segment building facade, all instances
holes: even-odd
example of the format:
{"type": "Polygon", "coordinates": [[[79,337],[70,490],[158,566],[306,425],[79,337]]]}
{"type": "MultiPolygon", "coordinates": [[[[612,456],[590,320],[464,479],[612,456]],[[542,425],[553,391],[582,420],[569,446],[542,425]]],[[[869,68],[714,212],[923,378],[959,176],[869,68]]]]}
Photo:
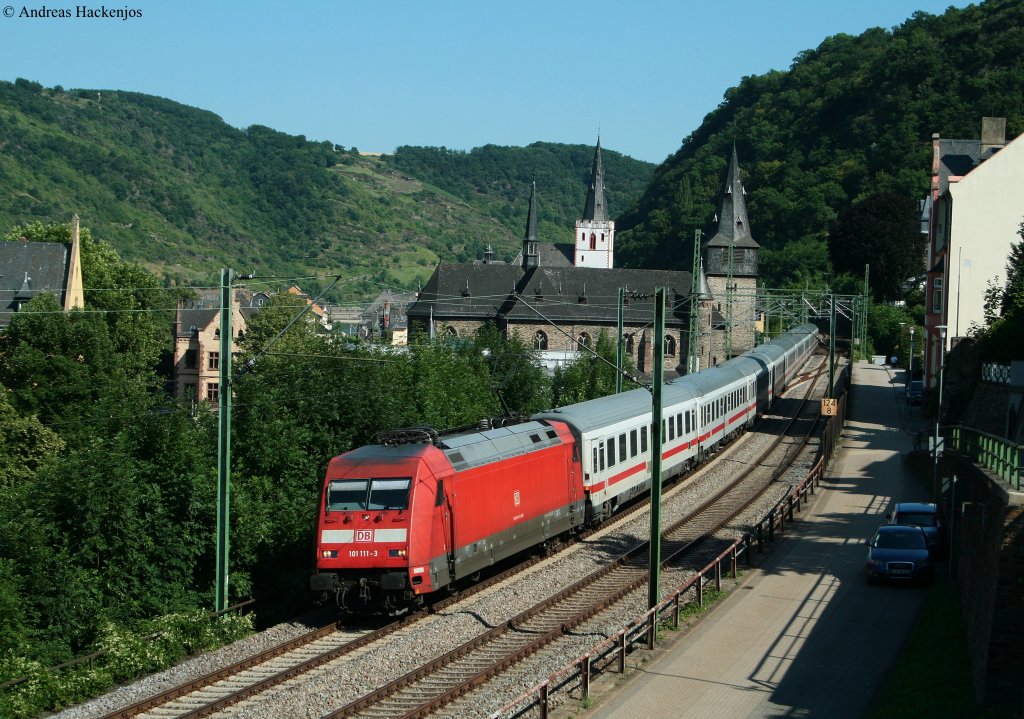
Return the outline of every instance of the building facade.
{"type": "Polygon", "coordinates": [[[1006,144],[1004,118],[983,118],[981,140],[943,139],[937,134],[933,135],[932,187],[925,202],[928,238],[925,331],[925,380],[932,388],[938,382],[943,353],[958,338],[967,336],[973,328],[984,326],[984,295],[989,286],[1003,287],[1006,279],[1006,265],[1012,243],[1020,239],[1019,231],[1024,215],[1024,141],[1019,137],[1006,144]],[[942,338],[941,327],[945,327],[945,343],[942,338]]]}

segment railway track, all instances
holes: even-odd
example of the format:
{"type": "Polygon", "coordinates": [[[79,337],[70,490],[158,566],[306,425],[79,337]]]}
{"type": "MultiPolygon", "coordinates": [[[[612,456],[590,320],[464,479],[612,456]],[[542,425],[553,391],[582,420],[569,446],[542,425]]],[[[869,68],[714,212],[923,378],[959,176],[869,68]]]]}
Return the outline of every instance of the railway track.
{"type": "MultiPolygon", "coordinates": [[[[519,661],[563,637],[585,622],[647,584],[649,544],[645,542],[635,546],[614,562],[521,614],[379,689],[327,715],[331,719],[346,717],[412,719],[426,716],[485,683],[519,661]]],[[[694,549],[748,506],[795,458],[813,432],[817,417],[816,407],[811,413],[813,417],[801,417],[816,386],[816,381],[810,381],[800,409],[788,423],[790,428],[803,418],[805,427],[795,439],[785,432],[758,458],[694,511],[665,530],[661,537],[662,565],[671,565],[694,553],[694,549]],[[776,463],[765,461],[775,455],[782,455],[776,463]]],[[[824,368],[822,364],[812,379],[817,381],[824,368]]]]}
{"type": "MultiPolygon", "coordinates": [[[[229,707],[336,660],[357,657],[360,652],[399,632],[412,632],[412,627],[455,603],[503,582],[540,559],[536,559],[502,573],[433,606],[432,612],[421,611],[381,627],[363,628],[330,624],[253,657],[104,716],[108,719],[131,717],[202,717],[217,714],[229,707]]],[[[627,588],[646,582],[646,548],[642,545],[632,550],[637,554],[631,562],[624,557],[600,573],[609,576],[594,578],[589,588],[579,583],[552,597],[545,609],[535,608],[469,642],[473,647],[464,646],[429,664],[435,671],[443,666],[442,660],[457,668],[446,673],[451,676],[462,676],[474,667],[503,665],[509,666],[598,611],[629,593],[627,588]],[[580,599],[568,599],[573,595],[586,598],[592,610],[589,615],[579,608],[580,599]],[[479,648],[482,654],[472,655],[471,651],[479,648]],[[494,640],[487,649],[488,637],[494,640]]],[[[422,681],[419,689],[411,688],[407,694],[421,699],[399,699],[380,714],[370,712],[366,716],[401,716],[410,711],[409,707],[429,704],[424,698],[446,696],[445,703],[484,680],[479,671],[466,681],[428,679],[426,673],[416,679],[409,676],[388,685],[392,689],[422,681]],[[462,688],[444,689],[446,683],[462,688]]],[[[645,509],[648,503],[643,502],[620,512],[616,517],[617,524],[645,509]]],[[[667,537],[666,542],[678,543],[681,548],[696,541],[697,536],[680,534],[667,537]]],[[[668,532],[684,530],[674,526],[668,532]]],[[[671,557],[667,549],[662,556],[671,557]]],[[[339,717],[353,714],[335,713],[339,717]]],[[[764,422],[778,421],[768,417],[764,422]]]]}

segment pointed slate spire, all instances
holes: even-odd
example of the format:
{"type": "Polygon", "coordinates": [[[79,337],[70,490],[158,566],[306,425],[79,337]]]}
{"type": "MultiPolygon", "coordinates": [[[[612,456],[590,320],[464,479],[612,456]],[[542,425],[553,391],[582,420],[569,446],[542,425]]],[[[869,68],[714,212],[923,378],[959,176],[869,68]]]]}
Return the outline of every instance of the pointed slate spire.
{"type": "Polygon", "coordinates": [[[601,157],[600,137],[598,137],[589,186],[582,218],[583,220],[600,221],[608,221],[608,214],[605,199],[603,163],[601,157]]]}
{"type": "Polygon", "coordinates": [[[745,191],[742,184],[735,143],[734,141],[727,175],[716,217],[717,229],[706,245],[708,247],[729,247],[756,249],[761,246],[751,237],[745,201],[745,191]]]}
{"type": "Polygon", "coordinates": [[[525,236],[524,235],[522,267],[528,268],[539,266],[539,262],[537,242],[537,221],[536,198],[536,182],[534,181],[532,185],[525,236]]]}

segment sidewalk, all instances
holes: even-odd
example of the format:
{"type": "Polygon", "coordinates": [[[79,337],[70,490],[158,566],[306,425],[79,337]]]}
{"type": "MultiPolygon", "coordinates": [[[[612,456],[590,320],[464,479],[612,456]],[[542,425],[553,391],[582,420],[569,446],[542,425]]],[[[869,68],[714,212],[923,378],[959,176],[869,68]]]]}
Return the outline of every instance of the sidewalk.
{"type": "Polygon", "coordinates": [[[842,444],[821,491],[762,564],[691,632],[679,639],[673,649],[638,669],[627,684],[581,715],[587,719],[633,719],[637,717],[699,717],[703,719],[747,717],[861,717],[884,681],[924,600],[924,588],[868,586],[864,575],[865,543],[897,500],[927,500],[927,489],[912,478],[901,456],[913,449],[914,428],[908,425],[911,416],[919,417],[919,409],[909,410],[905,402],[902,371],[861,362],[855,365],[849,418],[842,444]]]}

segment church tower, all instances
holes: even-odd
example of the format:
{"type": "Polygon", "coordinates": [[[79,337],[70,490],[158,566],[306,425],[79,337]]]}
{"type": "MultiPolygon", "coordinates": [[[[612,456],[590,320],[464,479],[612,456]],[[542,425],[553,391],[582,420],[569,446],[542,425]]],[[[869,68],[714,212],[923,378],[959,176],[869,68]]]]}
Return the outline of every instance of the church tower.
{"type": "Polygon", "coordinates": [[[754,327],[755,321],[759,244],[752,238],[746,211],[745,190],[742,184],[736,149],[734,142],[727,176],[715,219],[717,227],[703,248],[704,268],[715,308],[726,319],[720,352],[713,352],[720,362],[753,348],[755,341],[754,327]]]}
{"type": "Polygon", "coordinates": [[[539,255],[537,235],[536,183],[534,180],[532,187],[528,213],[526,232],[523,240],[522,259],[522,267],[526,270],[539,266],[539,255]]]}
{"type": "Polygon", "coordinates": [[[613,268],[614,242],[614,221],[609,219],[605,198],[604,175],[601,153],[600,138],[598,137],[588,191],[582,218],[576,222],[575,233],[574,266],[578,267],[613,268]]]}

